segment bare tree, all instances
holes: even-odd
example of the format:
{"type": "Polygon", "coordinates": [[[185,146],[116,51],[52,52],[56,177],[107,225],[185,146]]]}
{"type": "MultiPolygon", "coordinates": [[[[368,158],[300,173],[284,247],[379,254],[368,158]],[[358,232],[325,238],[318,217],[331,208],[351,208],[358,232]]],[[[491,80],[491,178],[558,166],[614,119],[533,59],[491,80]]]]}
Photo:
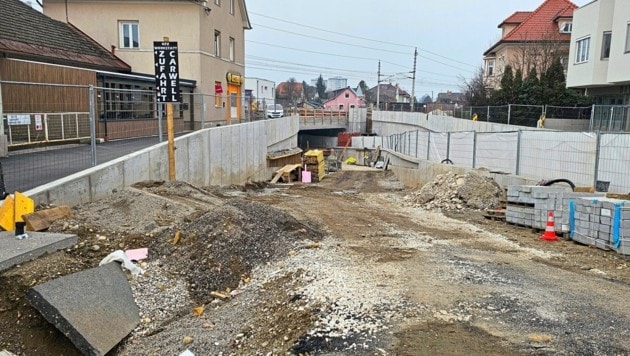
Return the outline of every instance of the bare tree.
{"type": "Polygon", "coordinates": [[[473,106],[484,106],[489,104],[489,91],[484,80],[484,71],[482,67],[477,69],[476,75],[469,80],[465,80],[464,78],[460,78],[463,82],[462,88],[467,104],[473,106]]]}
{"type": "Polygon", "coordinates": [[[528,35],[524,34],[520,45],[516,47],[516,52],[508,62],[515,69],[520,69],[524,73],[530,73],[534,68],[537,73],[545,73],[557,58],[568,57],[568,44],[562,40],[560,33],[556,31],[549,31],[536,41],[528,40],[528,35]]]}
{"type": "Polygon", "coordinates": [[[302,98],[302,89],[300,83],[297,82],[295,78],[290,78],[286,83],[286,99],[291,103],[292,107],[296,107],[297,106],[297,102],[302,98]]]}

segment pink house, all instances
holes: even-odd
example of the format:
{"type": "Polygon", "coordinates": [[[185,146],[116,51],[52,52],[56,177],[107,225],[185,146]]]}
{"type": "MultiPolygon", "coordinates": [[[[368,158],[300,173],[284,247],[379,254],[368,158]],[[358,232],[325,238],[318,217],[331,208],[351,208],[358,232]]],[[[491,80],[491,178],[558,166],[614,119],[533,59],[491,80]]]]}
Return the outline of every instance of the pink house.
{"type": "Polygon", "coordinates": [[[329,96],[332,95],[332,99],[329,99],[323,103],[323,108],[328,109],[347,111],[351,108],[358,108],[367,107],[364,99],[358,96],[356,92],[352,88],[348,87],[346,88],[337,90],[330,93],[329,96]]]}

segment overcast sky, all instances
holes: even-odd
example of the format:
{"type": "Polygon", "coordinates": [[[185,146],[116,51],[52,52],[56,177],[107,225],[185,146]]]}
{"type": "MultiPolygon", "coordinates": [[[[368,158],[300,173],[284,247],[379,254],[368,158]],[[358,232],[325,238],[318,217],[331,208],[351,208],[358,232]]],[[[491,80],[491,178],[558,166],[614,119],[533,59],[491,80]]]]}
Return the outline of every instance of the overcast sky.
{"type": "MultiPolygon", "coordinates": [[[[324,78],[339,76],[346,77],[350,86],[356,87],[360,80],[364,79],[370,88],[376,85],[378,60],[381,59],[381,80],[391,81],[411,92],[414,47],[418,48],[415,94],[419,99],[426,94],[435,96],[444,90],[461,91],[462,77],[468,80],[481,65],[483,52],[500,38],[500,30],[496,27],[515,11],[533,11],[545,0],[406,0],[394,1],[358,0],[320,0],[316,1],[298,0],[246,0],[253,29],[245,32],[246,76],[268,79],[278,83],[291,78],[309,83],[321,73],[324,78]]],[[[582,6],[592,0],[575,0],[575,5],[582,6]]]]}

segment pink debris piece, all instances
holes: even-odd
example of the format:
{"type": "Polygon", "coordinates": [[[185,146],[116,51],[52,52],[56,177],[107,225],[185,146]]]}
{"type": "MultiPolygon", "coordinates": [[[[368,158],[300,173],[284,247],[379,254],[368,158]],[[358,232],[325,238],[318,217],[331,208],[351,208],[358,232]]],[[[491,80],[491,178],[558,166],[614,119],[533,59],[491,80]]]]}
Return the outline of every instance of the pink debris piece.
{"type": "Polygon", "coordinates": [[[148,248],[138,248],[140,249],[136,249],[126,250],[125,253],[129,260],[135,261],[139,261],[147,258],[148,254],[148,248]]]}

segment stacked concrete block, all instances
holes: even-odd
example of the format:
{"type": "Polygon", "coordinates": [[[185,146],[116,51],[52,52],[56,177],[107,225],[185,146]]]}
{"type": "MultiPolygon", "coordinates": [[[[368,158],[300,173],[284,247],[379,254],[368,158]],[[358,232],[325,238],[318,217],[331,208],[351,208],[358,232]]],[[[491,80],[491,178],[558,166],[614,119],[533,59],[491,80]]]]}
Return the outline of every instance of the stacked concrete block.
{"type": "Polygon", "coordinates": [[[623,212],[629,207],[626,207],[630,202],[625,200],[597,197],[599,198],[581,198],[575,200],[575,210],[572,225],[573,225],[572,240],[606,250],[614,248],[620,253],[626,254],[630,253],[630,244],[626,244],[622,249],[623,234],[624,230],[630,230],[630,210],[627,216],[627,222],[622,218],[623,212]]]}
{"type": "Polygon", "coordinates": [[[563,226],[562,221],[566,213],[562,203],[562,195],[567,191],[563,188],[536,186],[532,187],[532,198],[534,198],[534,222],[532,226],[537,229],[544,230],[546,227],[549,211],[554,211],[554,227],[557,232],[561,232],[568,231],[568,225],[566,230],[561,229],[563,226]]]}
{"type": "Polygon", "coordinates": [[[569,205],[570,201],[583,197],[603,197],[606,193],[599,193],[573,192],[561,187],[545,186],[508,186],[507,201],[506,221],[512,223],[531,227],[542,230],[546,228],[549,210],[554,212],[554,225],[556,232],[561,233],[569,232],[569,205]]]}
{"type": "Polygon", "coordinates": [[[561,226],[561,231],[566,232],[570,231],[570,224],[569,207],[571,203],[576,201],[576,199],[585,198],[593,199],[605,197],[606,193],[602,193],[598,192],[594,193],[576,192],[564,191],[561,195],[561,201],[557,203],[559,204],[557,209],[562,211],[562,218],[560,222],[561,226]]]}
{"type": "Polygon", "coordinates": [[[580,243],[591,246],[595,246],[596,244],[595,240],[599,234],[598,232],[599,216],[601,213],[601,206],[603,205],[596,200],[587,198],[579,198],[574,200],[575,204],[574,206],[573,221],[569,223],[572,225],[571,239],[580,243]],[[594,220],[598,220],[596,225],[594,220]]]}
{"type": "Polygon", "coordinates": [[[619,209],[619,230],[617,235],[611,234],[611,243],[614,249],[620,254],[628,256],[630,255],[630,202],[619,209]]]}
{"type": "Polygon", "coordinates": [[[534,205],[535,201],[532,195],[532,186],[516,186],[509,186],[507,192],[506,221],[518,225],[531,227],[534,222],[534,205]]]}

